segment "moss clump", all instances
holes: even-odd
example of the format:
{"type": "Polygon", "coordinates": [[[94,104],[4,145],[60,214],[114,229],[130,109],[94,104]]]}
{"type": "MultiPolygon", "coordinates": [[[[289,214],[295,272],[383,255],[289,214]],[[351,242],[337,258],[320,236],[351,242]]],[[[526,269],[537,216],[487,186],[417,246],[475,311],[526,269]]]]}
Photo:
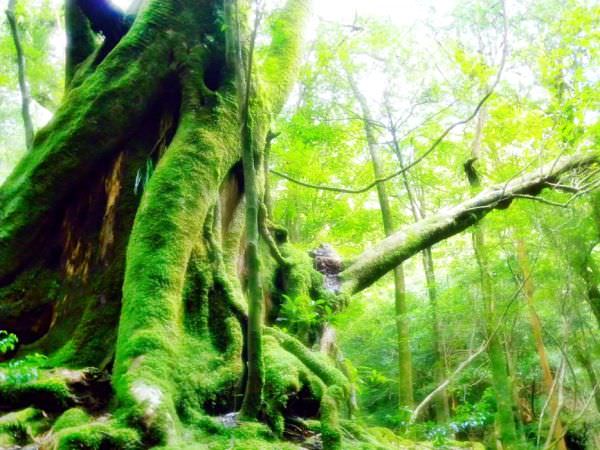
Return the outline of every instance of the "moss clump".
{"type": "Polygon", "coordinates": [[[74,405],[75,400],[66,383],[65,380],[56,378],[44,378],[37,380],[33,380],[22,384],[18,383],[0,383],[0,405],[10,405],[13,409],[28,407],[34,405],[50,412],[56,412],[65,410],[74,405]]]}
{"type": "Polygon", "coordinates": [[[49,426],[49,422],[47,416],[43,411],[33,408],[26,408],[0,417],[0,447],[12,445],[24,445],[32,442],[34,437],[47,430],[49,426]]]}
{"type": "Polygon", "coordinates": [[[63,430],[69,428],[80,426],[89,423],[91,420],[90,416],[81,408],[71,408],[66,411],[57,419],[52,428],[53,432],[58,432],[63,430]]]}
{"type": "Polygon", "coordinates": [[[282,413],[290,394],[299,392],[303,386],[307,386],[312,397],[320,403],[321,431],[325,448],[332,449],[341,448],[340,415],[349,414],[349,408],[350,384],[347,379],[339,370],[335,369],[332,362],[323,354],[309,350],[296,339],[274,328],[266,328],[265,333],[266,345],[268,358],[267,387],[266,397],[269,406],[268,410],[274,423],[274,429],[278,431],[283,428],[283,418],[282,413]]]}
{"type": "Polygon", "coordinates": [[[315,399],[320,399],[326,387],[324,383],[294,355],[284,350],[273,336],[264,336],[266,379],[264,396],[265,402],[265,413],[270,426],[279,437],[283,434],[284,426],[284,418],[283,414],[290,396],[300,392],[304,385],[315,399]]]}
{"type": "Polygon", "coordinates": [[[339,411],[344,395],[342,389],[338,386],[335,385],[328,388],[321,401],[321,408],[322,438],[324,447],[328,449],[335,450],[341,449],[341,433],[339,419],[339,411]]]}
{"type": "Polygon", "coordinates": [[[335,368],[333,362],[329,360],[327,356],[319,352],[315,352],[310,350],[297,339],[275,328],[265,328],[265,334],[275,337],[282,347],[296,357],[328,386],[336,385],[340,387],[346,397],[350,395],[350,383],[340,370],[335,368]]]}
{"type": "Polygon", "coordinates": [[[114,422],[109,421],[105,422],[97,422],[66,428],[60,431],[54,435],[54,448],[61,450],[83,449],[90,450],[109,449],[130,450],[143,448],[139,434],[134,429],[121,427],[114,422]]]}

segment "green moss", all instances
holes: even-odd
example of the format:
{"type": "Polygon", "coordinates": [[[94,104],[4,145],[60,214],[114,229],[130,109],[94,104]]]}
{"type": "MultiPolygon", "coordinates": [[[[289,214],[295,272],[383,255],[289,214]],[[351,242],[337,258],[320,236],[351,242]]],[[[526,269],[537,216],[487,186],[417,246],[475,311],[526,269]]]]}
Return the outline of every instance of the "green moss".
{"type": "Polygon", "coordinates": [[[296,339],[274,328],[266,328],[265,333],[265,346],[267,353],[267,372],[266,397],[268,406],[267,411],[274,430],[280,434],[283,429],[283,411],[290,395],[299,392],[303,386],[307,386],[314,399],[321,401],[320,416],[322,425],[321,430],[326,448],[336,449],[341,447],[341,433],[339,423],[340,416],[349,412],[348,401],[350,393],[350,384],[344,375],[334,367],[333,363],[323,354],[311,351],[296,339]]]}
{"type": "Polygon", "coordinates": [[[107,448],[120,450],[141,449],[142,446],[139,435],[136,431],[130,428],[123,428],[112,422],[93,422],[93,423],[66,428],[56,433],[53,438],[56,450],[64,450],[81,449],[92,450],[107,449],[107,448]]]}
{"type": "Polygon", "coordinates": [[[291,353],[283,349],[275,338],[268,335],[264,337],[266,379],[264,396],[265,402],[265,411],[269,424],[276,434],[280,436],[283,434],[284,422],[283,413],[290,396],[299,392],[303,386],[307,386],[312,395],[317,399],[321,397],[326,385],[296,357],[291,353]]]}
{"type": "Polygon", "coordinates": [[[334,385],[327,389],[321,400],[321,409],[320,411],[322,427],[321,429],[324,448],[334,450],[338,450],[342,448],[340,423],[339,422],[339,415],[340,405],[342,404],[344,395],[340,387],[334,385]]]}
{"type": "Polygon", "coordinates": [[[62,411],[74,404],[74,398],[64,380],[56,378],[41,378],[41,379],[29,381],[25,383],[0,383],[0,404],[9,405],[14,409],[32,406],[36,406],[47,411],[62,411]]]}
{"type": "Polygon", "coordinates": [[[334,363],[325,355],[319,352],[311,351],[297,339],[275,328],[266,328],[265,334],[275,337],[282,347],[296,357],[328,386],[338,385],[347,397],[350,393],[350,386],[349,382],[342,372],[335,368],[334,363]]]}
{"type": "MultiPolygon", "coordinates": [[[[221,425],[214,425],[215,419],[209,419],[214,424],[206,429],[204,426],[185,429],[179,439],[167,446],[157,447],[157,449],[170,450],[192,450],[201,449],[228,450],[232,448],[244,450],[298,450],[300,447],[291,443],[285,442],[277,439],[270,429],[266,425],[256,422],[241,422],[238,426],[231,428],[227,428],[221,425]]],[[[207,422],[203,421],[202,423],[196,423],[196,425],[201,425],[207,422]]]]}
{"type": "Polygon", "coordinates": [[[52,428],[54,432],[59,432],[65,429],[80,426],[88,423],[91,421],[91,417],[81,408],[71,408],[64,412],[55,422],[52,428]]]}
{"type": "Polygon", "coordinates": [[[46,431],[50,425],[47,417],[43,411],[33,408],[27,408],[0,417],[0,445],[24,445],[31,442],[34,437],[46,431]]]}

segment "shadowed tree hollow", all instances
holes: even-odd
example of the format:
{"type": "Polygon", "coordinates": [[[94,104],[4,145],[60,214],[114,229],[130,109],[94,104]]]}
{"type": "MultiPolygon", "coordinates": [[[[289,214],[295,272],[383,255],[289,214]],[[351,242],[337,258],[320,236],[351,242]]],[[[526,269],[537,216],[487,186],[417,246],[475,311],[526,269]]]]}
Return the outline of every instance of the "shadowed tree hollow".
{"type": "MultiPolygon", "coordinates": [[[[290,0],[269,18],[270,47],[252,63],[250,5],[240,0],[149,0],[136,3],[131,12],[124,14],[103,0],[67,0],[67,94],[51,122],[36,134],[32,148],[0,189],[0,328],[19,335],[18,356],[38,352],[49,356],[39,377],[16,386],[0,380],[0,411],[24,411],[40,421],[40,433],[51,448],[146,448],[156,446],[176,448],[205,444],[227,449],[232,435],[249,448],[289,448],[276,442],[293,416],[320,420],[319,431],[326,449],[342,448],[341,422],[351,414],[351,384],[332,358],[312,349],[321,330],[296,335],[274,328],[283,298],[305,295],[326,300],[333,311],[342,308],[352,294],[361,291],[417,253],[473,225],[492,210],[506,208],[515,198],[535,196],[569,172],[582,173],[597,162],[595,153],[563,158],[498,186],[485,189],[472,198],[393,233],[342,268],[330,292],[311,258],[287,243],[285,231],[267,221],[259,204],[248,205],[248,175],[256,175],[254,203],[264,196],[262,155],[271,123],[281,109],[291,89],[300,57],[302,29],[308,12],[308,0],[290,0]],[[241,409],[244,394],[253,396],[243,415],[269,425],[234,421],[231,432],[224,417],[241,409]],[[248,357],[260,358],[257,389],[246,389],[248,357]],[[262,285],[265,316],[249,317],[248,299],[258,293],[262,285]],[[251,205],[261,235],[249,231],[251,205]],[[260,350],[247,351],[250,338],[259,343],[260,350]],[[263,332],[248,338],[248,327],[263,332]]],[[[367,438],[356,430],[356,441],[367,438]]]]}

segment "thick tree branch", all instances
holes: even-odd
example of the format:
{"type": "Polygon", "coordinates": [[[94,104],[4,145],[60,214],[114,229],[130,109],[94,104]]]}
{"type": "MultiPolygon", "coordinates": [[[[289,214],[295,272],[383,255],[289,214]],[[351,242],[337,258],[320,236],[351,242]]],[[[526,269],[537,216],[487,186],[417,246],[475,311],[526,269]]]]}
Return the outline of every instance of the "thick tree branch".
{"type": "Polygon", "coordinates": [[[15,12],[16,0],[9,0],[7,8],[5,12],[10,29],[11,35],[16,51],[16,58],[18,74],[18,82],[21,95],[21,106],[22,116],[25,132],[25,136],[26,146],[29,151],[33,147],[34,128],[30,110],[31,100],[31,94],[26,79],[26,66],[25,57],[18,29],[16,19],[15,12]]]}
{"type": "Polygon", "coordinates": [[[299,64],[302,40],[302,32],[308,15],[310,0],[288,0],[282,9],[273,14],[271,21],[271,31],[272,41],[262,68],[262,77],[265,81],[265,85],[271,105],[272,112],[275,116],[280,112],[294,84],[299,64]]]}
{"type": "MultiPolygon", "coordinates": [[[[67,101],[58,109],[51,122],[37,133],[32,152],[25,156],[0,188],[0,284],[9,282],[11,278],[33,254],[22,250],[40,239],[46,223],[55,219],[62,211],[60,206],[64,200],[98,164],[114,152],[123,141],[141,123],[142,119],[157,97],[160,86],[173,69],[162,61],[166,61],[173,44],[168,35],[155,28],[144,28],[141,24],[136,36],[110,54],[99,68],[88,76],[77,89],[70,91],[67,101]]],[[[175,19],[164,15],[165,27],[174,26],[175,19]]],[[[156,14],[156,6],[153,2],[144,12],[149,15],[156,14]]]]}
{"type": "Polygon", "coordinates": [[[89,22],[78,4],[80,0],[66,0],[65,7],[65,24],[67,41],[66,54],[65,84],[68,86],[73,78],[78,66],[88,57],[93,53],[95,46],[93,33],[89,22]]]}
{"type": "Polygon", "coordinates": [[[556,183],[559,177],[565,173],[581,167],[586,167],[599,162],[598,153],[586,153],[580,155],[559,158],[555,161],[532,172],[504,183],[484,190],[477,195],[455,206],[443,209],[438,213],[414,224],[408,225],[364,252],[344,271],[340,275],[342,279],[342,289],[349,293],[356,293],[366,288],[407,259],[422,250],[442,240],[459,233],[477,222],[494,209],[502,209],[508,207],[513,199],[525,196],[537,196],[545,188],[551,187],[550,183],[556,183]]]}

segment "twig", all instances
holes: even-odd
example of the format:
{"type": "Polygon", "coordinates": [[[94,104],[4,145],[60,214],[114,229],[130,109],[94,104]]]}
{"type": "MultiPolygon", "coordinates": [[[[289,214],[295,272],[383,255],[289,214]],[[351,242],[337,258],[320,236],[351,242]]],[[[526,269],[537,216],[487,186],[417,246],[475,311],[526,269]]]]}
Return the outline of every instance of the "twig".
{"type": "Polygon", "coordinates": [[[468,366],[480,355],[487,349],[491,341],[499,330],[505,319],[512,304],[519,295],[525,285],[526,280],[523,280],[513,295],[499,320],[489,336],[480,346],[479,348],[457,367],[450,376],[428,395],[425,398],[412,412],[409,424],[413,424],[417,420],[423,410],[433,399],[437,394],[441,392],[468,366]]]}
{"type": "Polygon", "coordinates": [[[564,426],[564,430],[560,437],[557,438],[549,444],[546,448],[551,448],[555,445],[562,439],[563,439],[566,434],[571,426],[583,417],[596,393],[596,391],[600,388],[600,384],[596,384],[578,415],[575,417],[564,426]]]}

